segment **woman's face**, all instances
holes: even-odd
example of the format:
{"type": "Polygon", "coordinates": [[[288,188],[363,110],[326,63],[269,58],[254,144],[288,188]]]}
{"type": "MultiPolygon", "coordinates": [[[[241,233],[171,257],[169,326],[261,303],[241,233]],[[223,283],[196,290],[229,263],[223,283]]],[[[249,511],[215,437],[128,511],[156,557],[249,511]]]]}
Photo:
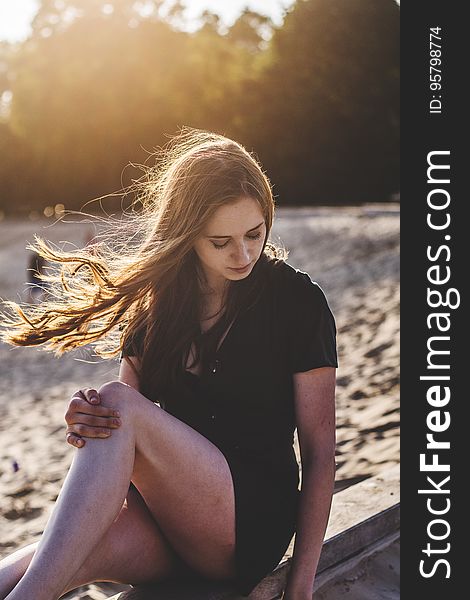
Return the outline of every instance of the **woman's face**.
{"type": "Polygon", "coordinates": [[[266,234],[266,227],[264,217],[259,204],[254,198],[244,196],[234,202],[218,208],[195,243],[194,248],[206,276],[207,282],[212,289],[219,290],[223,288],[227,280],[240,280],[248,276],[261,254],[266,234]]]}

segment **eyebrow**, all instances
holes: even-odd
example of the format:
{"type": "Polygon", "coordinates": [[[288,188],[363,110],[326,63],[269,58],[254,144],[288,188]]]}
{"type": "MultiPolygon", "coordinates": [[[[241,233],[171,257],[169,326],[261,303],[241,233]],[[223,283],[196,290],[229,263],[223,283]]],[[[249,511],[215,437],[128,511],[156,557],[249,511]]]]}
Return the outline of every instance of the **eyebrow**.
{"type": "MultiPolygon", "coordinates": [[[[207,238],[215,238],[219,239],[222,238],[227,239],[231,237],[232,236],[209,235],[211,236],[204,236],[207,238]]],[[[262,225],[263,225],[264,221],[263,221],[256,226],[246,232],[247,233],[249,233],[257,229],[262,225]]]]}

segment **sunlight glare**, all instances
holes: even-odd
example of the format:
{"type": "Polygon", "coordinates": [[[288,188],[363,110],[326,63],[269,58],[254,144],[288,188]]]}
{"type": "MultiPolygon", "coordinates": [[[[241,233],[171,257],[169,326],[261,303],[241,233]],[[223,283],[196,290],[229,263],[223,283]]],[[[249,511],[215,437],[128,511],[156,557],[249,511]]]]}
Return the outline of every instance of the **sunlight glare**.
{"type": "MultiPolygon", "coordinates": [[[[220,0],[182,0],[182,4],[185,8],[184,13],[185,29],[194,30],[200,26],[201,22],[200,18],[205,9],[220,15],[221,24],[226,27],[231,25],[245,7],[270,17],[277,26],[282,22],[284,11],[293,6],[294,0],[232,0],[228,2],[220,2],[220,0]]],[[[40,4],[39,0],[16,0],[9,2],[0,0],[0,41],[18,42],[23,40],[31,34],[31,24],[40,4]]],[[[137,11],[142,17],[150,17],[155,9],[155,3],[144,0],[140,0],[134,3],[137,11]]],[[[67,23],[81,12],[71,7],[62,16],[67,23]]],[[[111,15],[114,11],[113,1],[109,0],[108,2],[103,2],[102,12],[106,15],[111,15]]],[[[162,14],[165,14],[165,4],[168,8],[173,4],[173,0],[167,0],[162,7],[162,14]]],[[[62,0],[56,0],[56,6],[60,8],[66,6],[62,0]]]]}
{"type": "Polygon", "coordinates": [[[14,42],[25,39],[31,32],[31,22],[37,12],[39,5],[39,0],[14,0],[14,2],[6,2],[3,0],[0,3],[0,40],[4,40],[14,42]]]}

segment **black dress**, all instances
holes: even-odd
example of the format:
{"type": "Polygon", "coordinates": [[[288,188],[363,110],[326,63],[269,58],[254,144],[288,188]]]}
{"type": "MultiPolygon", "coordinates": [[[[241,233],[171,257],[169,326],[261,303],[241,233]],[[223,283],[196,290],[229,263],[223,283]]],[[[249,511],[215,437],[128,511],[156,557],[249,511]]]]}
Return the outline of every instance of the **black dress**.
{"type": "MultiPolygon", "coordinates": [[[[281,261],[268,261],[263,273],[265,284],[257,302],[237,316],[215,356],[209,372],[198,377],[186,370],[180,386],[165,399],[165,410],[194,428],[217,446],[225,456],[232,474],[235,493],[236,527],[236,556],[237,576],[234,583],[241,595],[248,595],[264,576],[273,570],[282,558],[295,531],[299,494],[299,470],[293,447],[295,424],[293,373],[326,366],[337,367],[335,322],[323,291],[308,275],[281,261]]],[[[254,270],[249,276],[262,276],[254,270]]],[[[127,347],[122,354],[132,352],[127,347]]]]}

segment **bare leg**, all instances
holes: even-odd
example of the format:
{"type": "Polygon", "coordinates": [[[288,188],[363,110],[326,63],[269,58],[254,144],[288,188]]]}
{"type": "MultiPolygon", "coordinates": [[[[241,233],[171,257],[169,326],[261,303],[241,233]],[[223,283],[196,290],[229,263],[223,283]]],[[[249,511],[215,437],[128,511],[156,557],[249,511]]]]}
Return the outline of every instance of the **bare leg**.
{"type": "MultiPolygon", "coordinates": [[[[121,583],[138,583],[154,580],[160,580],[180,573],[181,561],[170,546],[135,488],[131,488],[119,515],[92,554],[87,559],[64,592],[95,581],[107,581],[121,583]]],[[[37,542],[15,552],[0,562],[0,598],[4,598],[17,584],[26,571],[38,547],[37,542]]]]}
{"type": "Polygon", "coordinates": [[[119,382],[113,382],[102,387],[99,391],[105,405],[118,408],[121,413],[123,425],[108,439],[87,440],[86,446],[78,451],[37,551],[24,576],[7,598],[11,600],[51,600],[57,598],[67,589],[79,570],[93,551],[120,511],[131,477],[156,521],[171,545],[188,564],[205,575],[216,578],[231,578],[234,574],[235,526],[233,485],[229,468],[222,453],[203,436],[151,403],[135,390],[119,382]]]}
{"type": "Polygon", "coordinates": [[[100,539],[109,528],[119,513],[127,493],[132,473],[134,457],[134,445],[131,437],[131,428],[124,428],[109,439],[109,444],[100,444],[100,440],[88,440],[83,452],[76,452],[73,462],[35,555],[22,579],[8,597],[8,600],[34,598],[41,600],[52,600],[60,596],[90,553],[94,551],[100,539]],[[50,572],[52,566],[55,570],[54,577],[50,572]],[[60,568],[54,568],[57,564],[60,568]]]}
{"type": "Polygon", "coordinates": [[[8,593],[12,590],[24,574],[31,561],[38,544],[34,543],[18,550],[0,561],[0,599],[5,598],[8,593]]]}

